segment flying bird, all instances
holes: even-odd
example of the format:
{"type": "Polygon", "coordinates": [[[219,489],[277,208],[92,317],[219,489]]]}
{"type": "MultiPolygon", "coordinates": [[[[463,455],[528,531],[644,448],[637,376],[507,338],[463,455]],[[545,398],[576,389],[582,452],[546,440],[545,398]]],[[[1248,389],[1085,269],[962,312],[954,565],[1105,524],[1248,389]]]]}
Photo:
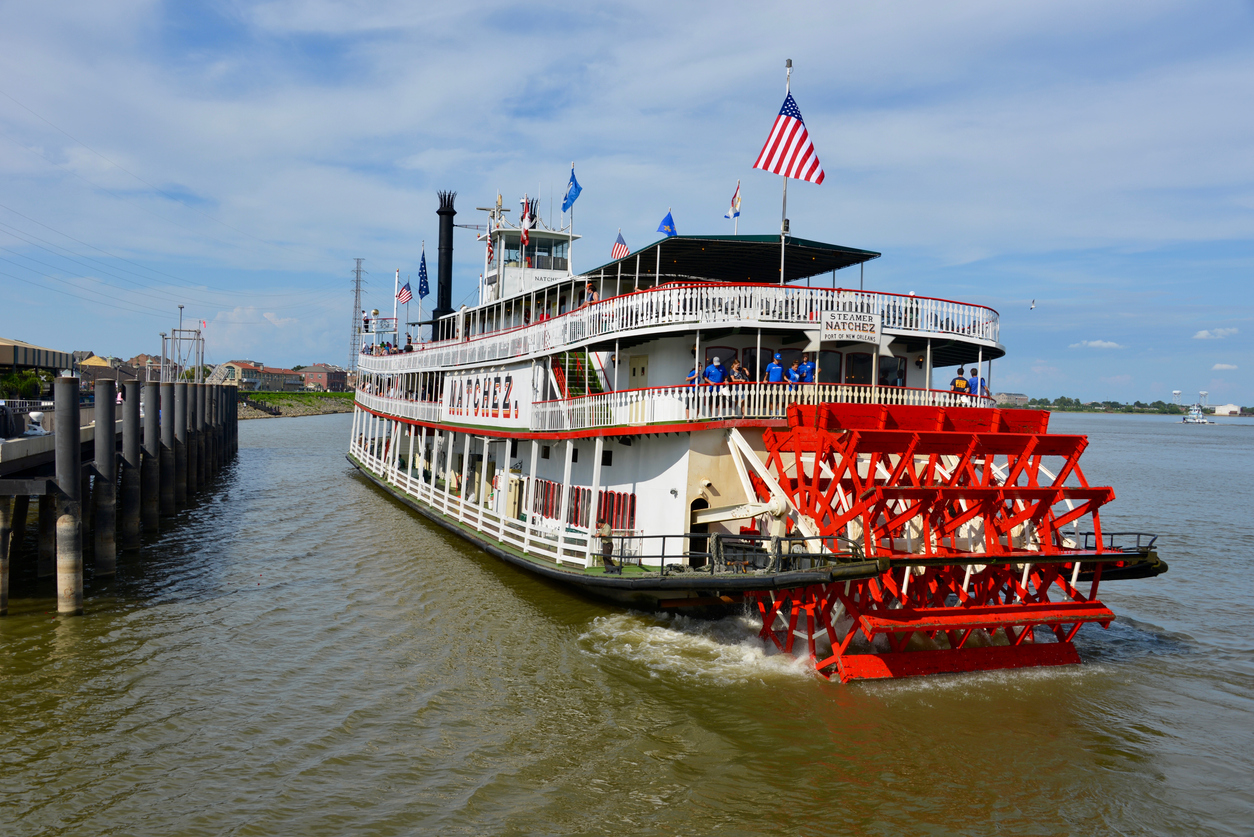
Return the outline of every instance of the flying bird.
{"type": "Polygon", "coordinates": [[[1033,310],[1035,307],[1035,300],[1033,299],[1030,306],[1029,310],[1033,310]]]}

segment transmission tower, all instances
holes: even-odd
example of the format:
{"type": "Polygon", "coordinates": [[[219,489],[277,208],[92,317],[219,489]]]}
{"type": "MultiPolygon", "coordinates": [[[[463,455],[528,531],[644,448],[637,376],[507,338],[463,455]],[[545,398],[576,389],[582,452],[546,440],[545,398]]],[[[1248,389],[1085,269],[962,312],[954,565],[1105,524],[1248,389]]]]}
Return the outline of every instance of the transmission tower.
{"type": "Polygon", "coordinates": [[[362,275],[369,272],[363,270],[362,265],[364,258],[355,258],[356,265],[353,271],[354,277],[354,300],[352,312],[352,327],[350,339],[350,354],[346,368],[351,378],[355,379],[361,346],[361,338],[362,320],[360,315],[361,309],[362,275]]]}

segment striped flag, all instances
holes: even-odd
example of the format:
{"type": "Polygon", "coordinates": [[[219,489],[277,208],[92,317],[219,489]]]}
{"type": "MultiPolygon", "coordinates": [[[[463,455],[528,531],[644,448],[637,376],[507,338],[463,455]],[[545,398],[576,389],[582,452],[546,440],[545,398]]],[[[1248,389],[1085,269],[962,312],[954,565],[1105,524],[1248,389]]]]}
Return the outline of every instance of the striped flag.
{"type": "Polygon", "coordinates": [[[738,179],[736,188],[732,198],[729,211],[725,214],[725,218],[730,219],[734,219],[738,217],[740,213],[741,202],[740,191],[740,182],[738,179]]]}
{"type": "Polygon", "coordinates": [[[621,234],[620,228],[617,239],[612,248],[611,259],[616,260],[626,257],[630,251],[621,234]]]}
{"type": "Polygon", "coordinates": [[[753,167],[796,179],[822,184],[825,176],[805,126],[800,112],[792,96],[788,93],[766,142],[753,167]]]}
{"type": "Polygon", "coordinates": [[[402,304],[406,304],[410,302],[412,298],[412,294],[409,281],[407,281],[404,286],[401,287],[397,295],[397,300],[402,304]]]}

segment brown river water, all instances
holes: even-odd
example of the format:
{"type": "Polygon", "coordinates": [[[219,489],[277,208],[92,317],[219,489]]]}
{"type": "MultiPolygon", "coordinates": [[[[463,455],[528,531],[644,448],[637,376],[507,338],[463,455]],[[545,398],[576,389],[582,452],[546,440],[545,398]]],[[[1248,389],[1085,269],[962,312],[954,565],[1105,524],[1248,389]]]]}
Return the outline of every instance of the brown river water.
{"type": "Polygon", "coordinates": [[[708,622],[635,613],[573,595],[486,556],[389,499],[356,474],[344,457],[348,415],[242,422],[240,455],[217,486],[135,556],[122,559],[116,581],[88,580],[83,618],[56,618],[51,582],[36,583],[29,565],[16,566],[10,617],[0,618],[0,835],[803,834],[1249,834],[1254,832],[1254,587],[1248,550],[1254,539],[1254,423],[1186,427],[1166,417],[1054,416],[1054,431],[1089,433],[1092,443],[1081,460],[1091,483],[1114,485],[1119,499],[1103,513],[1104,529],[1155,531],[1172,572],[1157,579],[1105,584],[1102,597],[1121,617],[1109,630],[1087,625],[1077,638],[1084,666],[842,685],[825,681],[789,657],[766,655],[745,617],[708,622]]]}

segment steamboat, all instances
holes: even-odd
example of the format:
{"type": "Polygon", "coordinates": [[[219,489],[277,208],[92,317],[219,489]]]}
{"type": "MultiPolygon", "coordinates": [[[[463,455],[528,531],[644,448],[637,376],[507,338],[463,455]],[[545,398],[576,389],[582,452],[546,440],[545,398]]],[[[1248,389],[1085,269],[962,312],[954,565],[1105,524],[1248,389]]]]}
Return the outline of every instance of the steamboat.
{"type": "MultiPolygon", "coordinates": [[[[440,193],[437,294],[428,337],[399,352],[368,345],[360,357],[348,460],[383,491],[501,560],[564,585],[634,608],[695,613],[742,607],[760,620],[762,640],[783,652],[808,654],[821,675],[845,680],[1080,663],[1073,639],[1084,624],[1109,625],[1116,616],[1098,597],[1100,582],[1152,577],[1166,570],[1151,535],[1102,532],[1099,510],[1115,498],[1112,488],[1088,484],[1079,465],[1085,436],[1049,433],[1049,412],[999,408],[985,393],[952,392],[945,368],[973,367],[989,381],[994,360],[1004,356],[997,312],[980,304],[840,288],[840,276],[881,254],[784,235],[670,236],[581,274],[570,269],[575,236],[569,226],[548,227],[524,206],[512,224],[499,196],[489,213],[477,304],[451,308],[454,193],[440,193]],[[796,360],[805,373],[799,382],[778,374],[796,360]],[[733,381],[719,373],[734,361],[747,373],[733,381]]],[[[397,341],[398,321],[384,317],[362,323],[368,341],[397,341]]]]}

